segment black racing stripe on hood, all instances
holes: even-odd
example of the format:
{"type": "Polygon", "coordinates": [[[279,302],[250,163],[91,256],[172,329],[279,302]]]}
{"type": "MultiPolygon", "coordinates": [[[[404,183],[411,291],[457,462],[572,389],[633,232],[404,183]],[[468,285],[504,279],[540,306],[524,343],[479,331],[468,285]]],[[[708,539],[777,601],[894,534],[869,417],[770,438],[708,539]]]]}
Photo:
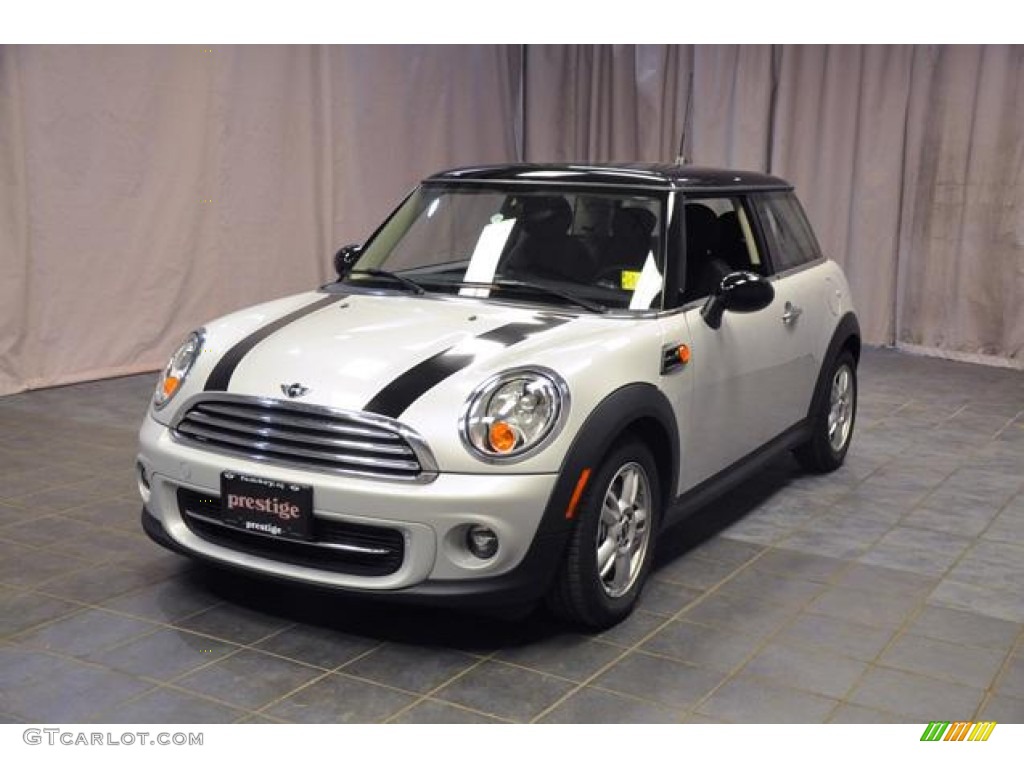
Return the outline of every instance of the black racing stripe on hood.
{"type": "MultiPolygon", "coordinates": [[[[460,343],[417,364],[402,374],[381,390],[367,404],[362,410],[393,418],[397,418],[420,397],[442,381],[470,365],[478,359],[478,355],[460,349],[460,343]]],[[[553,329],[569,321],[572,316],[546,315],[537,317],[535,322],[529,323],[517,322],[498,327],[473,338],[473,342],[480,340],[497,342],[507,347],[523,341],[531,336],[553,329]]]]}
{"type": "Polygon", "coordinates": [[[475,355],[458,353],[456,345],[421,362],[401,375],[373,397],[363,410],[381,415],[397,418],[416,400],[432,387],[471,364],[475,355]]]}
{"type": "Polygon", "coordinates": [[[545,316],[537,318],[544,324],[516,322],[505,325],[484,333],[476,338],[483,340],[499,342],[506,346],[510,346],[525,340],[531,336],[544,331],[550,330],[563,324],[572,318],[560,316],[545,316]]]}
{"type": "Polygon", "coordinates": [[[283,316],[275,321],[263,326],[231,347],[219,360],[208,377],[204,389],[206,391],[227,391],[232,375],[240,362],[257,344],[288,325],[333,303],[338,303],[347,297],[345,295],[333,294],[331,296],[320,299],[283,316]]]}

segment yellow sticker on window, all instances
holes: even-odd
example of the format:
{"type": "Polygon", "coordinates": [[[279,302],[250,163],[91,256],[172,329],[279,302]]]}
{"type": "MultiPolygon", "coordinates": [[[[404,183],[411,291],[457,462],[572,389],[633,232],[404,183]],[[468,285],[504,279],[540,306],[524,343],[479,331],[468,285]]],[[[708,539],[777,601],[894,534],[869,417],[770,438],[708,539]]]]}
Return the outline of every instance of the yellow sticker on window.
{"type": "Polygon", "coordinates": [[[640,271],[621,270],[621,288],[624,290],[633,291],[636,289],[641,273],[640,271]]]}

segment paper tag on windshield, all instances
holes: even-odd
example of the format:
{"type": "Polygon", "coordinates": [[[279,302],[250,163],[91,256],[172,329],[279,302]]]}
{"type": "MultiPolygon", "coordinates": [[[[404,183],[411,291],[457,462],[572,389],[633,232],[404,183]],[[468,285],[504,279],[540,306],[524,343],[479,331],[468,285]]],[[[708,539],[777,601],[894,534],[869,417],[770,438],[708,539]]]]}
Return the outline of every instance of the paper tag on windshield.
{"type": "Polygon", "coordinates": [[[629,291],[634,291],[639,281],[641,275],[641,271],[622,270],[620,279],[621,281],[621,289],[629,291]]]}
{"type": "MultiPolygon", "coordinates": [[[[491,283],[494,279],[499,260],[514,226],[516,219],[505,219],[486,225],[481,232],[463,279],[466,282],[491,283]]],[[[486,298],[489,294],[489,288],[470,288],[460,288],[459,296],[464,296],[486,298]]]]}

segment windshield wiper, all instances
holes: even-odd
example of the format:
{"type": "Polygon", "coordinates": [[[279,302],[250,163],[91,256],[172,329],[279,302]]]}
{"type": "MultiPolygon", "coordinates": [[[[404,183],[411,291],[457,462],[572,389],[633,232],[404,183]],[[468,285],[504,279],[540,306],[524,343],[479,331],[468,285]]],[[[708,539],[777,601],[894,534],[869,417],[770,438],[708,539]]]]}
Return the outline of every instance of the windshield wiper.
{"type": "Polygon", "coordinates": [[[607,307],[598,303],[578,296],[572,293],[534,282],[518,280],[496,280],[490,285],[506,289],[510,288],[537,292],[555,296],[577,305],[595,313],[603,314],[608,311],[607,307]]]}
{"type": "Polygon", "coordinates": [[[383,278],[391,280],[404,286],[411,292],[417,295],[421,295],[425,293],[425,289],[418,283],[410,279],[390,271],[374,268],[367,268],[363,269],[353,269],[345,276],[356,274],[364,274],[373,277],[383,278]]]}
{"type": "Polygon", "coordinates": [[[498,280],[491,282],[476,282],[436,280],[427,284],[467,288],[514,290],[544,294],[557,297],[595,313],[604,314],[608,312],[608,308],[600,304],[559,289],[536,283],[518,280],[498,280]]]}

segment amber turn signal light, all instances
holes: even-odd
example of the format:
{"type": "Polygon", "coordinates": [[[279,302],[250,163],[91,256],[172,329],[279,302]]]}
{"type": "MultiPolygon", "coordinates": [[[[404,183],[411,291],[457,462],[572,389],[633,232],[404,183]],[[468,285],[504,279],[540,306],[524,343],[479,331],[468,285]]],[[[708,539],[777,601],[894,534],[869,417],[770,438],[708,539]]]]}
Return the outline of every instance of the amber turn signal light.
{"type": "Polygon", "coordinates": [[[691,356],[691,351],[687,344],[683,344],[678,347],[676,351],[679,362],[683,364],[689,363],[691,356]]]}
{"type": "Polygon", "coordinates": [[[500,453],[507,453],[513,450],[516,444],[516,440],[514,431],[508,423],[501,421],[496,421],[491,426],[489,430],[489,441],[493,449],[500,453]]]}
{"type": "Polygon", "coordinates": [[[173,376],[168,376],[164,379],[163,386],[163,393],[166,398],[170,398],[176,391],[180,383],[179,379],[173,376]]]}

